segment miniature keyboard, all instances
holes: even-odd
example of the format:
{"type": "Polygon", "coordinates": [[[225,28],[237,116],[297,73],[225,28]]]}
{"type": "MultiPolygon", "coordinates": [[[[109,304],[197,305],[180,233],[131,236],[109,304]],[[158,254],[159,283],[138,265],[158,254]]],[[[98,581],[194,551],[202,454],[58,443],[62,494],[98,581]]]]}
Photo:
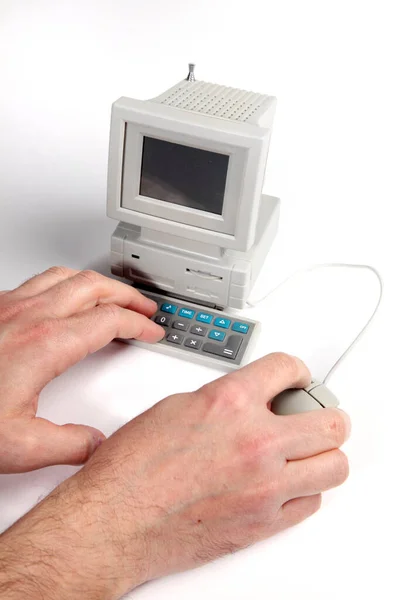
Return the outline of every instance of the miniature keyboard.
{"type": "Polygon", "coordinates": [[[234,316],[224,312],[212,310],[188,302],[178,301],[170,297],[155,293],[140,291],[157,303],[158,309],[152,319],[166,330],[164,338],[158,344],[151,344],[134,340],[121,340],[135,345],[187,360],[204,364],[208,366],[228,371],[237,369],[247,363],[251,349],[255,342],[260,325],[258,322],[234,316]]]}

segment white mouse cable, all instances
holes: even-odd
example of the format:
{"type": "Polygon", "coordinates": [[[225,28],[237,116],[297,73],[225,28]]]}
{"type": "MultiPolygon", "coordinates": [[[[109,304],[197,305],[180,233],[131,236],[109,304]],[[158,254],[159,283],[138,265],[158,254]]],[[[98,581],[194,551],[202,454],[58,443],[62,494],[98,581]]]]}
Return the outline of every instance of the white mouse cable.
{"type": "Polygon", "coordinates": [[[340,263],[325,263],[323,264],[319,264],[303,269],[299,270],[292,274],[271,290],[262,298],[254,302],[247,302],[247,306],[253,308],[263,302],[272,294],[287,283],[290,280],[297,275],[319,269],[326,268],[345,268],[362,270],[368,270],[375,274],[378,280],[380,288],[379,297],[376,305],[369,319],[353,341],[337,360],[328,372],[323,381],[324,384],[326,384],[338,367],[350,352],[360,340],[372,322],[378,310],[381,303],[383,292],[383,280],[377,269],[369,265],[362,264],[340,263]]]}

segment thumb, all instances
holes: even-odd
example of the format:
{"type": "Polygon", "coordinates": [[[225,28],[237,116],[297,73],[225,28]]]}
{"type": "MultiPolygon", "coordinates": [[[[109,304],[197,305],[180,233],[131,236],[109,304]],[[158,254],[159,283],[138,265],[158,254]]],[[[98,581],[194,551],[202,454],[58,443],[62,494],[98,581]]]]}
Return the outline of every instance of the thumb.
{"type": "Polygon", "coordinates": [[[8,451],[0,453],[0,473],[14,473],[32,471],[46,466],[62,464],[75,465],[80,465],[86,462],[105,439],[104,434],[98,430],[89,426],[70,424],[60,426],[41,418],[11,420],[2,423],[0,438],[7,438],[7,446],[3,445],[8,451]]]}

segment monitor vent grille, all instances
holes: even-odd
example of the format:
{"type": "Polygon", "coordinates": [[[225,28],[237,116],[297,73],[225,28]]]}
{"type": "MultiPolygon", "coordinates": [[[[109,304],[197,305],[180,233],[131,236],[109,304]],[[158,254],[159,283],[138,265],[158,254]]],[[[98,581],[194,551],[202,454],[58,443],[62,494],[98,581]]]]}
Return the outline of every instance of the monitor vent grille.
{"type": "Polygon", "coordinates": [[[268,100],[269,96],[214,84],[199,81],[195,82],[190,82],[184,81],[167,94],[162,96],[157,100],[162,104],[211,116],[242,122],[248,121],[255,113],[261,109],[268,100]]]}

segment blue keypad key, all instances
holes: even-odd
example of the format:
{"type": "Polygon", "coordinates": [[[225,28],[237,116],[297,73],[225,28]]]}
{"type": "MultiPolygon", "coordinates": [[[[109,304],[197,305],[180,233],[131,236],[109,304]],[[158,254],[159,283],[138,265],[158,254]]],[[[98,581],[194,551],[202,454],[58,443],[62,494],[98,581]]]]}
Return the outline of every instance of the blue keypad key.
{"type": "Polygon", "coordinates": [[[214,326],[216,326],[221,328],[228,329],[230,326],[231,322],[232,321],[226,318],[215,318],[214,322],[214,326]]]}
{"type": "Polygon", "coordinates": [[[224,339],[226,334],[224,332],[213,330],[211,330],[208,336],[209,338],[214,340],[221,341],[221,343],[224,339]]]}
{"type": "Polygon", "coordinates": [[[185,308],[181,308],[178,314],[179,314],[179,316],[186,318],[191,319],[194,317],[195,313],[195,311],[190,309],[185,308]]]}
{"type": "Polygon", "coordinates": [[[244,323],[239,322],[235,322],[233,326],[232,327],[232,331],[239,332],[246,335],[249,329],[249,325],[244,323]]]}
{"type": "Polygon", "coordinates": [[[196,320],[199,322],[210,324],[211,324],[213,318],[212,315],[206,313],[200,312],[197,315],[196,320]]]}
{"type": "Polygon", "coordinates": [[[177,309],[177,306],[174,305],[169,303],[163,303],[161,307],[161,311],[164,312],[168,313],[175,314],[177,309]]]}

